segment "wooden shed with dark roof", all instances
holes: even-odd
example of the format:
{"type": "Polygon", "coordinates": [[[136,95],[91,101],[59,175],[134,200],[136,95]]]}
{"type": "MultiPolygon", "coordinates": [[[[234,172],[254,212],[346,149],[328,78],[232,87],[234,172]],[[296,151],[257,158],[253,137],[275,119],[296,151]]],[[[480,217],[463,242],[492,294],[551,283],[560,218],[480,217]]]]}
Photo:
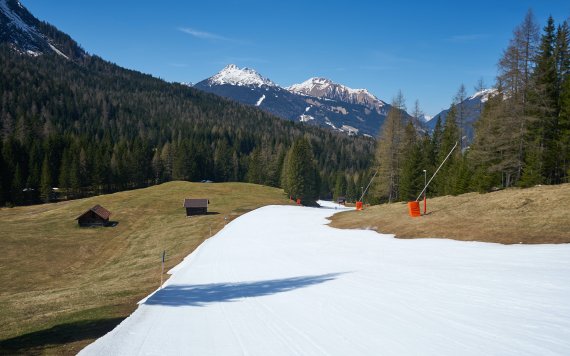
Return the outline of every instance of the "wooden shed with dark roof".
{"type": "Polygon", "coordinates": [[[186,210],[186,216],[198,215],[207,214],[207,210],[209,202],[209,200],[207,199],[192,199],[188,198],[184,200],[184,202],[183,206],[186,210]]]}
{"type": "Polygon", "coordinates": [[[109,224],[109,218],[111,214],[108,210],[99,205],[95,205],[95,206],[91,208],[75,219],[78,221],[79,226],[83,227],[94,226],[105,226],[109,224]]]}

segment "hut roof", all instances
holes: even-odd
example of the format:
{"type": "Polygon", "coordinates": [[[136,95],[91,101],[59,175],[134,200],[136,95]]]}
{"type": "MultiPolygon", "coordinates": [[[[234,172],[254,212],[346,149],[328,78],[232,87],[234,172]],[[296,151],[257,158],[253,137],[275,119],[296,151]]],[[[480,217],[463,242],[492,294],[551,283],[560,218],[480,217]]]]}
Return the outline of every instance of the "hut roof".
{"type": "Polygon", "coordinates": [[[209,202],[209,200],[207,199],[188,199],[188,198],[184,200],[183,208],[203,208],[208,206],[209,202]]]}
{"type": "Polygon", "coordinates": [[[86,214],[91,211],[103,219],[107,219],[110,217],[111,213],[106,209],[99,205],[96,205],[86,211],[78,217],[77,216],[76,220],[80,218],[86,214]]]}

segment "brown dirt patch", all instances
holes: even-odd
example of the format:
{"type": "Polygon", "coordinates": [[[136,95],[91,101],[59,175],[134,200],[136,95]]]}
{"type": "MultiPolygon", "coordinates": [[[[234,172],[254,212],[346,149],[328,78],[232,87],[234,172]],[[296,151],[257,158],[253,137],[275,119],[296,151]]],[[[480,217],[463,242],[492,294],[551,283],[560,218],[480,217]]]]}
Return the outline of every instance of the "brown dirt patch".
{"type": "Polygon", "coordinates": [[[394,234],[399,238],[444,238],[467,241],[477,241],[507,244],[522,244],[570,243],[570,183],[556,186],[541,186],[525,189],[513,188],[486,194],[472,193],[456,196],[448,196],[428,199],[428,213],[417,218],[409,218],[406,203],[396,203],[367,207],[362,211],[346,212],[334,215],[331,219],[331,226],[339,228],[354,229],[372,229],[382,233],[394,234]]]}

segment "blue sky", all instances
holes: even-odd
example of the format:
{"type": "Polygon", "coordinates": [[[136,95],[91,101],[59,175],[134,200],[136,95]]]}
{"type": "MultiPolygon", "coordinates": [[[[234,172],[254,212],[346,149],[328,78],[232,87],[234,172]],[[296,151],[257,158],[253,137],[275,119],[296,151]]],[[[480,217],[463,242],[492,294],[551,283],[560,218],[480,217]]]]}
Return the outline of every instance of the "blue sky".
{"type": "Polygon", "coordinates": [[[259,1],[255,0],[233,1],[133,1],[21,0],[23,4],[37,17],[54,25],[71,36],[88,51],[124,67],[141,71],[169,81],[186,81],[197,82],[214,74],[229,63],[254,68],[263,75],[283,86],[299,83],[313,76],[322,76],[354,88],[366,88],[381,99],[389,102],[400,89],[410,110],[416,98],[427,114],[433,115],[448,107],[462,82],[470,94],[480,77],[489,86],[493,86],[497,62],[512,35],[513,28],[522,21],[527,10],[531,7],[538,23],[543,27],[549,14],[553,16],[557,24],[570,17],[570,0],[528,1],[524,0],[459,2],[417,1],[259,1]]]}

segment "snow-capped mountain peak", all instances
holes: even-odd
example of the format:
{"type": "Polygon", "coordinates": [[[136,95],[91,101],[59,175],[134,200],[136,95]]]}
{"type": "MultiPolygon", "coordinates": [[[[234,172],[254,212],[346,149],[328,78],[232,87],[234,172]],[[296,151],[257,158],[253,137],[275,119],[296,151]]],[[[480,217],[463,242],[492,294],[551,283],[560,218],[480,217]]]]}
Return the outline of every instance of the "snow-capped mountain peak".
{"type": "Polygon", "coordinates": [[[363,105],[380,112],[385,103],[365,89],[353,89],[341,84],[336,83],[328,79],[320,77],[313,77],[300,84],[295,84],[288,87],[286,89],[293,93],[341,101],[363,105]]]}
{"type": "Polygon", "coordinates": [[[270,80],[262,76],[253,69],[247,68],[248,67],[240,68],[233,64],[229,64],[219,72],[208,80],[210,85],[223,85],[225,84],[241,86],[254,86],[256,87],[267,86],[273,87],[278,86],[270,80]]]}
{"type": "Polygon", "coordinates": [[[497,94],[498,90],[495,88],[491,88],[487,89],[484,89],[480,91],[477,92],[470,97],[469,96],[469,100],[479,98],[482,103],[486,102],[491,97],[497,94]]]}

